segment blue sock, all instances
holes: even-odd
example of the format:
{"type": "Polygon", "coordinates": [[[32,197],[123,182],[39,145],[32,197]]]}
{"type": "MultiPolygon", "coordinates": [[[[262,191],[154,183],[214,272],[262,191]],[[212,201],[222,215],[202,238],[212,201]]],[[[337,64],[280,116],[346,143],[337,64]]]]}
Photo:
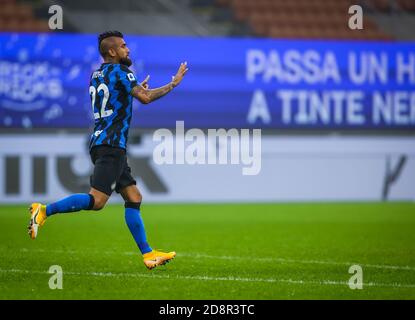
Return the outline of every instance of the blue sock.
{"type": "Polygon", "coordinates": [[[83,210],[92,210],[94,203],[94,199],[92,195],[88,194],[75,194],[68,197],[53,203],[46,206],[46,215],[49,216],[54,214],[59,213],[73,212],[83,210]]]}
{"type": "Polygon", "coordinates": [[[142,254],[144,254],[152,251],[152,249],[147,242],[146,234],[144,225],[140,213],[140,203],[125,202],[125,219],[131,233],[132,234],[137,245],[142,254]]]}

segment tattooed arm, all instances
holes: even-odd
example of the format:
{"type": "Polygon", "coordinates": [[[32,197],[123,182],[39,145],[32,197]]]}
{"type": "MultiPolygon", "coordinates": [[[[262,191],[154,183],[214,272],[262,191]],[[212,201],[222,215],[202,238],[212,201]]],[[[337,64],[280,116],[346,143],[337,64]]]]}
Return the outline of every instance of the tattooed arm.
{"type": "Polygon", "coordinates": [[[154,89],[147,89],[139,85],[136,86],[132,89],[131,94],[136,98],[143,104],[147,104],[158,99],[162,97],[168,93],[174,88],[173,83],[173,82],[170,83],[164,86],[154,89]]]}
{"type": "Polygon", "coordinates": [[[174,77],[170,83],[164,86],[158,88],[152,89],[148,89],[148,83],[149,76],[139,85],[135,86],[130,93],[136,98],[143,104],[147,104],[158,99],[162,97],[171,91],[181,82],[184,76],[188,70],[186,61],[180,65],[179,69],[174,77]]]}

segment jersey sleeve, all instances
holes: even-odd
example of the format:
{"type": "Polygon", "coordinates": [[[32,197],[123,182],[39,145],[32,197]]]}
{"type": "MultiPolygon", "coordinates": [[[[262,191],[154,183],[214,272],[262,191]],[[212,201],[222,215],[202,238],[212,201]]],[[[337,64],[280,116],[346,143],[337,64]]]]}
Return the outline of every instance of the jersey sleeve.
{"type": "Polygon", "coordinates": [[[119,71],[119,80],[127,92],[130,93],[133,88],[137,85],[137,81],[135,76],[132,71],[125,66],[121,65],[119,71]]]}

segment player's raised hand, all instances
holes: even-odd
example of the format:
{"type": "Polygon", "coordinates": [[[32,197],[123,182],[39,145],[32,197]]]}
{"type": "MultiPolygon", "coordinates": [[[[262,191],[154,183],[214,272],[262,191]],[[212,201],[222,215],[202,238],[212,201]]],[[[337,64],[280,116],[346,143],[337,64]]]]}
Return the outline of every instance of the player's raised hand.
{"type": "Polygon", "coordinates": [[[145,89],[148,89],[149,87],[148,80],[149,82],[150,75],[146,75],[148,76],[139,84],[145,89]]]}
{"type": "Polygon", "coordinates": [[[187,62],[182,62],[184,63],[181,63],[179,68],[175,76],[172,77],[172,83],[175,88],[182,80],[184,76],[188,70],[187,62]]]}

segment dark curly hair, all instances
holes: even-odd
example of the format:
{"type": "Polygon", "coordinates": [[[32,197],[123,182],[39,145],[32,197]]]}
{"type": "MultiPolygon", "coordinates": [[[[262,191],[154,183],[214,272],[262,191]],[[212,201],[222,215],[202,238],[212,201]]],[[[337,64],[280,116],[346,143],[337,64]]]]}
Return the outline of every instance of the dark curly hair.
{"type": "Polygon", "coordinates": [[[105,39],[111,37],[115,37],[124,38],[123,34],[121,32],[117,31],[107,31],[102,33],[98,36],[98,48],[100,53],[102,57],[105,57],[107,53],[108,50],[109,49],[104,46],[101,45],[101,42],[105,39]]]}

